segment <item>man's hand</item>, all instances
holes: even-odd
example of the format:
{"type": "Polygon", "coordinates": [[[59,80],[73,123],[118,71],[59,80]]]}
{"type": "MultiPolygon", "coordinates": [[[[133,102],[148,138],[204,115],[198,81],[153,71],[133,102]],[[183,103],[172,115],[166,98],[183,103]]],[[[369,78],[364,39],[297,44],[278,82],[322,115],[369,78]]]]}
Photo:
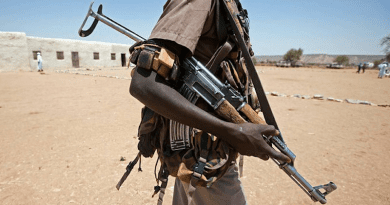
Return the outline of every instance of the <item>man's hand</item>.
{"type": "Polygon", "coordinates": [[[268,160],[270,156],[271,157],[285,162],[291,162],[291,159],[285,155],[277,151],[267,144],[262,135],[269,136],[278,134],[278,132],[273,126],[269,125],[256,124],[250,123],[245,123],[241,124],[234,124],[236,132],[231,132],[232,136],[229,137],[229,144],[241,154],[243,155],[252,156],[258,157],[264,160],[268,160]]]}

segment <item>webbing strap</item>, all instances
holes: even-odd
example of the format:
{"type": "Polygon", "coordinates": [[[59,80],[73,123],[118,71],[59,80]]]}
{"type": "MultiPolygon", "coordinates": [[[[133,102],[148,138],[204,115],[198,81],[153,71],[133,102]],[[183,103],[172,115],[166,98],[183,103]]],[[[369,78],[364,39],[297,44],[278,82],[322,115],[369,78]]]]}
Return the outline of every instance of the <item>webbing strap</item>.
{"type": "Polygon", "coordinates": [[[166,186],[167,188],[169,173],[166,164],[162,164],[161,167],[158,180],[162,182],[161,185],[162,186],[155,186],[155,191],[152,197],[159,192],[159,197],[157,203],[157,205],[162,205],[164,196],[165,194],[166,186]]]}
{"type": "Polygon", "coordinates": [[[209,152],[207,148],[207,146],[209,139],[209,135],[205,132],[203,132],[201,136],[201,147],[200,158],[199,156],[198,162],[194,167],[193,175],[192,176],[189,186],[188,194],[189,194],[188,200],[188,204],[191,204],[192,198],[193,195],[196,189],[196,185],[202,176],[207,162],[207,159],[209,152]]]}
{"type": "Polygon", "coordinates": [[[243,177],[243,168],[244,160],[244,156],[240,154],[239,167],[240,178],[243,177]]]}
{"type": "Polygon", "coordinates": [[[160,190],[159,197],[157,204],[159,205],[162,205],[163,201],[163,196],[164,198],[166,188],[168,183],[168,176],[166,179],[162,179],[159,181],[163,181],[162,182],[160,190]]]}
{"type": "Polygon", "coordinates": [[[138,161],[141,157],[141,153],[139,152],[134,160],[129,162],[129,163],[126,168],[126,172],[125,172],[120,180],[116,186],[117,190],[119,190],[124,181],[125,181],[131,172],[133,168],[137,163],[138,161]]]}

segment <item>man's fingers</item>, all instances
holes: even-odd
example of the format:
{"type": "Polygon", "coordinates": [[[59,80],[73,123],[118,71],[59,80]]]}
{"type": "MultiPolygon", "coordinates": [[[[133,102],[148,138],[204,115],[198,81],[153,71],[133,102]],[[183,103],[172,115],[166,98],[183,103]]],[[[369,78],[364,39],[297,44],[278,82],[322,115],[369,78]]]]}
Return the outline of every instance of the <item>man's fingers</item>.
{"type": "Polygon", "coordinates": [[[270,150],[267,149],[268,152],[269,150],[269,156],[278,160],[279,160],[289,163],[291,162],[291,159],[287,156],[282,153],[275,150],[271,148],[270,149],[270,150]]]}
{"type": "Polygon", "coordinates": [[[262,154],[258,155],[258,157],[265,161],[267,161],[269,158],[269,156],[265,154],[262,154]]]}
{"type": "Polygon", "coordinates": [[[270,158],[269,157],[289,163],[291,162],[291,159],[285,155],[281,153],[274,150],[268,155],[266,154],[260,154],[256,156],[265,161],[266,161],[270,158]]]}
{"type": "Polygon", "coordinates": [[[279,131],[274,128],[275,127],[271,125],[267,125],[267,127],[262,133],[263,135],[268,136],[275,136],[279,135],[279,131]]]}
{"type": "MultiPolygon", "coordinates": [[[[277,151],[270,146],[267,146],[263,148],[265,148],[265,152],[271,157],[276,159],[279,160],[290,163],[291,161],[291,159],[285,155],[280,152],[277,151]]],[[[279,131],[274,128],[274,126],[270,125],[268,125],[266,129],[262,132],[263,135],[268,136],[277,136],[280,134],[279,131]]],[[[262,158],[263,160],[263,157],[259,157],[262,158]]]]}
{"type": "Polygon", "coordinates": [[[289,157],[278,151],[277,151],[270,146],[266,143],[264,144],[266,145],[261,146],[260,150],[259,150],[260,152],[255,155],[255,156],[260,158],[264,160],[268,160],[269,157],[271,157],[278,160],[289,163],[291,162],[291,159],[289,157]],[[260,151],[261,149],[262,151],[260,151]]]}

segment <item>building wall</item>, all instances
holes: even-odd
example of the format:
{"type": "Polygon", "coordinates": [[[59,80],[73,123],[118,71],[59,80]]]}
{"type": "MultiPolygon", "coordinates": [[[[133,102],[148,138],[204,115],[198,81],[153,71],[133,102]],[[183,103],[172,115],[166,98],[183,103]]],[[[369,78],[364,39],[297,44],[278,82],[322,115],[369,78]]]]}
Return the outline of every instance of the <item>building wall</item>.
{"type": "Polygon", "coordinates": [[[114,67],[118,67],[122,66],[122,54],[124,54],[124,64],[127,66],[129,54],[128,50],[131,45],[84,41],[79,40],[57,39],[32,37],[28,37],[25,33],[9,32],[0,32],[0,70],[37,70],[37,60],[34,60],[33,55],[33,51],[40,51],[43,61],[43,69],[67,69],[72,68],[72,52],[78,52],[80,68],[93,68],[114,67]],[[57,59],[57,52],[63,52],[64,59],[57,59]],[[94,52],[99,53],[99,60],[94,59],[94,52]],[[115,52],[115,60],[111,60],[111,54],[115,52]]]}
{"type": "Polygon", "coordinates": [[[30,67],[28,59],[27,40],[25,33],[13,32],[0,32],[0,70],[4,70],[8,71],[13,70],[30,70],[30,67]]]}
{"type": "MultiPolygon", "coordinates": [[[[127,58],[129,57],[128,50],[130,45],[113,44],[109,43],[95,42],[81,41],[77,40],[55,39],[27,37],[27,41],[29,54],[29,61],[31,65],[31,69],[34,69],[38,61],[33,59],[33,51],[40,51],[43,61],[43,69],[55,69],[72,68],[72,52],[78,52],[79,62],[79,68],[111,67],[122,66],[121,55],[123,52],[127,58]],[[57,59],[57,52],[63,52],[64,56],[63,60],[57,59]],[[99,53],[99,59],[95,61],[94,56],[95,52],[99,53]],[[111,60],[111,54],[115,52],[115,60],[111,60]]],[[[127,64],[127,60],[129,59],[125,59],[127,64]]]]}

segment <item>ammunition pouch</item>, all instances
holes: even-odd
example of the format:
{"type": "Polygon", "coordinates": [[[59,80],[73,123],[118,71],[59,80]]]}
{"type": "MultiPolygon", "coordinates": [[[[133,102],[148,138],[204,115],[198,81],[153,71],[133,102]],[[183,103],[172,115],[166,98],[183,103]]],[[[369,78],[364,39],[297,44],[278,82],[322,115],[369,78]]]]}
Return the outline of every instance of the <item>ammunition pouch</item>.
{"type": "Polygon", "coordinates": [[[143,107],[141,116],[142,120],[139,126],[138,139],[139,139],[138,148],[139,152],[146,158],[152,158],[156,151],[161,162],[160,173],[163,168],[170,175],[176,177],[185,182],[193,184],[197,186],[209,187],[216,181],[223,176],[229,167],[237,157],[237,152],[231,149],[228,144],[212,135],[196,129],[194,131],[190,138],[191,147],[175,151],[171,149],[171,140],[169,134],[169,119],[165,118],[146,107],[143,107]]]}
{"type": "Polygon", "coordinates": [[[163,127],[162,125],[164,120],[162,116],[159,115],[147,107],[142,108],[141,118],[141,122],[138,129],[138,137],[139,141],[138,145],[138,149],[140,152],[145,158],[152,157],[159,146],[159,139],[161,134],[164,133],[164,129],[168,129],[163,127]]]}
{"type": "Polygon", "coordinates": [[[170,80],[177,81],[179,74],[179,70],[178,63],[179,61],[177,55],[165,48],[157,45],[145,42],[137,43],[130,48],[130,61],[138,67],[148,70],[152,70],[156,72],[166,80],[170,80]]]}

